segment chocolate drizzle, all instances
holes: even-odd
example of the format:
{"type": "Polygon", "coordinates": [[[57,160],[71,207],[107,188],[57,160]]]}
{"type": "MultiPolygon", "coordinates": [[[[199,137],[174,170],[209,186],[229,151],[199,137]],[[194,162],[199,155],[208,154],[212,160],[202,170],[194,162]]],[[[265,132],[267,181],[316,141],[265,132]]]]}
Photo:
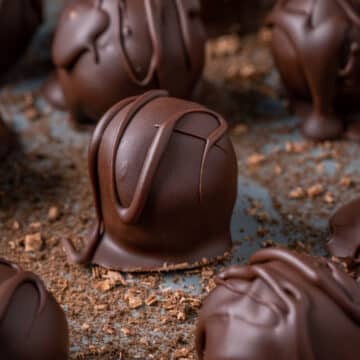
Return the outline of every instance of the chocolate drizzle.
{"type": "MultiPolygon", "coordinates": [[[[146,75],[143,79],[139,79],[135,71],[127,53],[122,36],[125,34],[125,30],[123,28],[121,32],[122,35],[120,41],[125,60],[124,62],[129,78],[136,84],[142,87],[147,86],[153,79],[158,70],[161,60],[163,51],[162,48],[160,24],[161,21],[162,9],[161,5],[156,6],[154,11],[153,6],[154,1],[150,0],[144,0],[144,3],[146,11],[146,17],[148,25],[151,42],[153,47],[153,51],[150,62],[149,68],[146,75]]],[[[126,4],[126,0],[124,0],[119,2],[121,23],[124,24],[124,16],[121,14],[125,14],[126,4]]]]}
{"type": "MultiPolygon", "coordinates": [[[[162,74],[161,71],[164,58],[164,53],[162,37],[162,21],[164,14],[165,1],[170,1],[168,0],[144,0],[144,4],[146,12],[146,17],[151,41],[153,49],[149,67],[146,74],[143,79],[139,78],[131,62],[126,50],[123,37],[129,30],[122,29],[120,32],[120,43],[125,59],[125,64],[129,78],[136,84],[142,87],[147,87],[156,76],[160,81],[161,85],[162,74]]],[[[191,56],[191,52],[193,47],[191,37],[189,20],[191,15],[200,17],[199,9],[195,7],[197,6],[186,8],[186,4],[190,0],[169,0],[174,2],[180,22],[180,27],[181,33],[185,47],[185,51],[186,63],[189,71],[191,71],[193,66],[191,56]]],[[[126,10],[126,3],[128,0],[119,1],[121,25],[125,23],[124,21],[126,10]]],[[[191,2],[196,3],[196,0],[191,2]]]]}
{"type": "Polygon", "coordinates": [[[196,69],[196,65],[194,63],[193,54],[193,50],[196,45],[193,38],[191,30],[191,24],[195,19],[199,20],[201,17],[201,13],[200,6],[198,0],[189,0],[185,1],[181,0],[175,0],[175,4],[177,9],[181,30],[181,33],[185,49],[186,62],[190,72],[196,69]]]}
{"type": "MultiPolygon", "coordinates": [[[[288,91],[292,105],[299,114],[305,118],[302,128],[304,135],[317,140],[333,139],[345,134],[346,126],[351,129],[347,124],[349,115],[354,112],[358,112],[357,98],[360,91],[360,79],[359,75],[360,63],[360,26],[359,7],[347,0],[306,0],[302,2],[291,0],[279,0],[273,11],[268,18],[268,24],[274,29],[273,44],[273,51],[276,63],[288,91]]],[[[352,137],[358,136],[353,133],[352,137]]]]}
{"type": "MultiPolygon", "coordinates": [[[[317,259],[317,266],[306,260],[306,257],[301,258],[296,254],[289,251],[274,249],[260,251],[250,258],[248,267],[244,268],[232,268],[222,273],[216,281],[217,284],[221,284],[228,287],[225,280],[234,279],[241,279],[250,281],[259,276],[265,280],[270,279],[269,272],[257,267],[269,262],[276,261],[280,261],[297,271],[305,280],[318,288],[328,296],[353,320],[360,324],[360,298],[353,298],[351,293],[343,283],[350,283],[350,279],[331,262],[321,258],[317,259]]],[[[271,281],[273,289],[277,288],[275,283],[271,281]]],[[[276,291],[279,295],[282,291],[276,291]]],[[[286,297],[282,296],[283,300],[286,297]]]]}
{"type": "Polygon", "coordinates": [[[72,8],[66,9],[63,17],[68,19],[67,27],[58,31],[53,44],[53,58],[56,65],[60,67],[69,69],[73,68],[83,53],[88,51],[92,53],[94,61],[97,65],[100,61],[99,50],[96,41],[100,35],[104,33],[109,26],[110,20],[108,15],[101,7],[104,0],[93,0],[95,1],[81,2],[72,8]],[[81,27],[81,31],[76,30],[81,27]],[[71,41],[68,40],[71,36],[71,41]]]}
{"type": "Polygon", "coordinates": [[[185,97],[190,94],[202,71],[204,59],[204,44],[205,38],[200,17],[200,5],[198,0],[138,0],[130,2],[126,0],[98,0],[96,1],[73,1],[64,11],[56,33],[53,48],[53,59],[59,71],[59,77],[73,118],[82,121],[94,121],[116,102],[131,95],[138,95],[151,88],[160,88],[168,90],[175,96],[185,97]],[[88,52],[94,53],[94,64],[85,59],[88,52]],[[83,78],[83,66],[86,67],[89,77],[83,78]],[[97,103],[93,101],[101,92],[102,99],[97,103]],[[103,77],[111,80],[107,83],[102,83],[103,77]],[[87,81],[91,82],[91,86],[85,87],[87,81]],[[139,41],[143,42],[145,46],[139,46],[139,41]],[[183,46],[178,46],[178,40],[183,46]],[[175,73],[172,68],[178,69],[175,73]],[[88,111],[93,108],[97,111],[88,111]],[[81,84],[78,79],[82,79],[81,84]]]}
{"type": "Polygon", "coordinates": [[[355,26],[360,27],[360,17],[355,13],[355,9],[349,4],[349,0],[336,0],[338,4],[342,9],[348,18],[355,26]]]}
{"type": "MultiPolygon", "coordinates": [[[[209,296],[200,315],[197,331],[197,346],[199,357],[206,360],[214,359],[243,358],[244,354],[255,360],[265,359],[265,355],[276,349],[277,353],[273,353],[271,358],[282,359],[311,360],[322,358],[331,351],[316,348],[318,343],[312,338],[317,335],[312,328],[316,314],[334,306],[339,309],[339,313],[326,316],[335,318],[329,320],[329,325],[335,327],[333,334],[344,331],[353,336],[360,331],[360,290],[355,281],[348,276],[332,263],[322,258],[315,258],[280,249],[268,249],[257,252],[250,258],[248,267],[234,266],[221,273],[216,280],[217,287],[209,296]],[[215,323],[223,324],[222,317],[227,320],[227,328],[220,330],[218,344],[209,343],[210,339],[214,340],[216,329],[215,323]],[[237,334],[228,332],[229,328],[241,333],[244,338],[236,349],[237,334]],[[266,308],[270,310],[271,327],[267,329],[265,313],[266,308]],[[349,328],[335,328],[337,321],[343,326],[348,323],[349,328]],[[251,340],[246,342],[248,329],[251,340]],[[343,316],[349,320],[339,320],[343,316]],[[254,340],[254,336],[259,336],[259,340],[254,340]],[[280,335],[279,340],[275,334],[280,335]],[[281,338],[281,343],[276,344],[281,338]],[[255,345],[258,341],[259,347],[255,345]]],[[[334,352],[333,359],[356,359],[355,349],[334,352]],[[354,355],[349,357],[351,350],[354,355]]],[[[338,339],[327,338],[324,342],[319,339],[319,346],[338,339]]],[[[317,328],[326,327],[326,324],[320,324],[317,328]]],[[[356,342],[356,336],[352,339],[356,342]]]]}
{"type": "Polygon", "coordinates": [[[99,196],[100,192],[97,171],[97,156],[102,137],[107,127],[119,111],[129,105],[131,105],[124,120],[123,120],[119,129],[113,149],[111,172],[110,176],[113,180],[110,184],[113,199],[117,199],[118,218],[122,222],[129,225],[135,225],[141,216],[147,201],[155,176],[163,155],[166,149],[178,122],[182,120],[188,114],[204,113],[214,117],[219,122],[219,127],[214,131],[205,140],[205,147],[201,163],[199,185],[199,201],[201,201],[202,195],[202,185],[205,166],[209,152],[227,132],[228,126],[224,119],[217,114],[202,107],[195,107],[182,112],[176,113],[157,127],[157,132],[149,149],[139,177],[133,199],[129,207],[125,208],[120,203],[116,189],[115,182],[116,155],[122,138],[127,127],[137,113],[147,104],[159,98],[169,97],[167,92],[154,90],[145,94],[137,99],[131,98],[119,103],[105,115],[94,134],[89,154],[89,165],[91,181],[95,190],[94,194],[97,217],[97,223],[95,227],[95,231],[87,248],[80,254],[75,251],[71,243],[65,240],[65,245],[68,253],[72,261],[78,263],[88,263],[91,259],[96,249],[101,238],[100,234],[102,227],[102,214],[99,196]]]}
{"type": "Polygon", "coordinates": [[[93,231],[84,249],[78,252],[70,241],[64,238],[64,246],[72,262],[86,264],[93,261],[101,253],[122,252],[125,247],[133,252],[126,257],[133,260],[118,260],[125,255],[111,255],[111,265],[104,266],[135,270],[133,263],[140,269],[151,267],[143,264],[148,262],[158,269],[164,263],[168,261],[181,263],[180,259],[187,259],[192,262],[199,257],[201,247],[205,247],[199,260],[205,257],[221,256],[229,246],[230,234],[230,220],[235,200],[237,179],[236,158],[231,144],[226,135],[228,127],[226,121],[217,114],[199,105],[172,98],[165,91],[153,90],[139,97],[129,98],[118,103],[100,121],[93,135],[89,150],[89,170],[93,191],[97,217],[93,231]],[[194,161],[190,160],[191,165],[187,165],[181,160],[183,151],[179,144],[188,142],[194,150],[194,161]],[[176,213],[178,208],[188,208],[192,215],[186,213],[180,223],[184,222],[183,228],[176,232],[177,220],[172,214],[168,219],[168,211],[176,213]],[[172,174],[176,173],[188,183],[188,188],[184,187],[174,188],[174,180],[172,174]],[[151,250],[152,246],[156,258],[139,260],[135,254],[151,250]],[[131,146],[120,152],[126,157],[119,162],[119,149],[128,145],[128,139],[135,140],[139,150],[131,146]],[[144,152],[144,158],[131,157],[139,152],[144,152]],[[197,181],[197,196],[193,195],[192,190],[197,181]],[[124,165],[127,170],[119,175],[119,171],[124,165]],[[167,242],[175,242],[172,250],[167,242]],[[130,151],[129,156],[125,156],[126,151],[130,151]],[[178,197],[178,207],[174,201],[178,197]],[[215,215],[218,211],[222,211],[221,215],[215,215]],[[184,177],[185,168],[189,168],[184,177]],[[159,218],[151,220],[155,215],[159,218]],[[162,230],[161,219],[164,223],[162,230]]]}
{"type": "MultiPolygon", "coordinates": [[[[141,216],[152,186],[153,181],[160,162],[178,122],[182,120],[187,114],[204,113],[214,116],[218,121],[220,126],[205,140],[206,144],[203,156],[200,170],[199,191],[199,196],[200,202],[202,195],[202,185],[203,175],[207,157],[210,150],[224,135],[228,128],[227,123],[217,114],[199,107],[175,114],[161,125],[158,128],[157,133],[149,150],[144,164],[142,170],[131,205],[127,209],[118,204],[118,215],[122,222],[129,224],[136,224],[141,216]]],[[[138,111],[148,103],[160,97],[167,97],[168,93],[160,91],[154,91],[148,93],[134,101],[117,135],[112,158],[113,160],[111,177],[114,181],[110,184],[114,199],[118,197],[115,184],[115,179],[116,155],[121,140],[128,125],[138,111]]]]}

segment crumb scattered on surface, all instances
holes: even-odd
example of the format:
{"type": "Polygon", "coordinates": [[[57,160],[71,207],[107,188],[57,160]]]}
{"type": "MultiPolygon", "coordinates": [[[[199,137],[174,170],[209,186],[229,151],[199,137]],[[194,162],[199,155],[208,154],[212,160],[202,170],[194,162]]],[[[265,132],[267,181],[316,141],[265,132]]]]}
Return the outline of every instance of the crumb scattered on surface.
{"type": "Polygon", "coordinates": [[[71,359],[195,359],[194,342],[194,329],[197,315],[204,297],[215,286],[214,281],[217,272],[230,262],[237,263],[247,261],[248,254],[236,252],[245,245],[253,249],[277,246],[281,236],[289,241],[288,246],[300,251],[323,252],[327,237],[326,228],[327,220],[336,207],[354,198],[360,191],[357,168],[348,166],[356,163],[360,148],[358,144],[340,141],[317,144],[302,139],[297,129],[298,121],[291,120],[278,91],[280,87],[267,47],[270,34],[266,30],[240,38],[232,34],[208,43],[205,79],[195,99],[221,113],[230,123],[230,131],[238,158],[240,177],[248,180],[268,193],[276,216],[256,197],[256,191],[247,193],[247,188],[239,187],[240,199],[249,203],[241,215],[254,223],[254,231],[250,234],[245,226],[239,238],[234,239],[234,251],[229,261],[213,266],[204,261],[205,267],[167,275],[159,273],[130,275],[111,271],[95,266],[83,267],[69,264],[61,245],[61,238],[70,238],[78,247],[86,237],[95,216],[92,195],[87,172],[87,148],[90,132],[78,132],[69,127],[65,115],[56,113],[48,107],[40,107],[38,95],[31,93],[15,93],[10,87],[1,94],[0,102],[3,115],[8,123],[16,124],[23,148],[5,160],[0,169],[0,256],[19,262],[26,269],[38,273],[65,310],[69,322],[71,346],[71,359]],[[20,113],[23,119],[13,116],[20,113]]]}

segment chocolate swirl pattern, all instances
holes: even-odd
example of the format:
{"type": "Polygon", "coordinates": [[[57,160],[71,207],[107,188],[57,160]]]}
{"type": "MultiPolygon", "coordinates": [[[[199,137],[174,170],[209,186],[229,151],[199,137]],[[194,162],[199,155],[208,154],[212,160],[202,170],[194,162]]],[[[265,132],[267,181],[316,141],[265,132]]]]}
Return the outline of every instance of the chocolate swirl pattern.
{"type": "Polygon", "coordinates": [[[204,47],[205,39],[203,26],[200,17],[200,3],[196,0],[74,0],[63,12],[55,37],[53,47],[53,58],[58,70],[58,78],[63,89],[66,101],[74,119],[83,122],[95,122],[113,105],[128,96],[138,95],[149,89],[167,89],[173,96],[186,97],[190,95],[201,74],[204,61],[204,47]]]}
{"type": "Polygon", "coordinates": [[[359,340],[360,314],[360,290],[356,282],[329,261],[279,249],[261,250],[251,258],[248,266],[230,268],[221,273],[216,281],[217,287],[207,298],[201,311],[197,331],[197,348],[200,359],[208,360],[243,359],[263,360],[268,359],[280,359],[313,360],[330,358],[335,359],[357,359],[356,345],[359,340]]]}
{"type": "Polygon", "coordinates": [[[110,267],[131,269],[136,262],[136,267],[142,269],[142,260],[135,252],[158,252],[153,258],[143,255],[155,269],[170,261],[176,262],[201,260],[208,253],[211,258],[222,255],[229,245],[229,223],[236,195],[236,160],[232,146],[227,137],[227,123],[217,114],[199,105],[172,98],[164,91],[151,91],[139,97],[125,100],[116,105],[103,117],[94,133],[89,152],[89,170],[93,188],[97,218],[94,232],[83,252],[77,253],[70,242],[64,241],[70,260],[79,263],[93,262],[104,242],[107,248],[112,244],[132,248],[134,264],[127,264],[116,251],[113,259],[100,261],[110,267]],[[185,208],[190,214],[179,213],[187,227],[179,231],[176,219],[167,213],[180,211],[185,208]],[[194,152],[193,159],[189,158],[189,165],[181,157],[187,143],[194,152]],[[196,259],[199,247],[204,247],[207,240],[214,234],[220,237],[212,240],[199,259],[196,259]],[[187,179],[189,188],[177,189],[176,181],[182,178],[187,179]],[[204,232],[205,238],[201,239],[193,230],[204,232]],[[189,231],[194,232],[189,240],[185,240],[189,231]],[[173,245],[166,243],[173,241],[173,235],[178,242],[173,245]],[[225,216],[215,217],[223,209],[225,216]],[[214,219],[214,223],[209,226],[208,219],[214,219]],[[185,175],[181,173],[186,169],[190,172],[185,175]],[[223,169],[224,173],[219,173],[215,169],[223,169]],[[212,201],[214,209],[209,208],[212,201]],[[222,182],[229,185],[227,189],[222,182]],[[207,229],[201,227],[206,223],[207,229]]]}
{"type": "Polygon", "coordinates": [[[0,355],[2,359],[14,359],[18,360],[33,359],[45,360],[49,359],[64,360],[68,358],[68,350],[69,346],[67,322],[63,312],[50,293],[47,292],[43,283],[35,274],[24,271],[17,265],[0,259],[0,342],[1,346],[0,355]]]}
{"type": "Polygon", "coordinates": [[[268,23],[273,29],[273,35],[272,48],[276,64],[279,70],[294,109],[303,119],[302,130],[305,136],[318,140],[334,139],[344,135],[356,140],[360,138],[357,132],[357,126],[352,124],[348,125],[350,116],[359,110],[357,100],[360,89],[360,9],[358,1],[346,0],[308,0],[301,2],[294,0],[279,0],[273,11],[268,18],[268,23]]]}

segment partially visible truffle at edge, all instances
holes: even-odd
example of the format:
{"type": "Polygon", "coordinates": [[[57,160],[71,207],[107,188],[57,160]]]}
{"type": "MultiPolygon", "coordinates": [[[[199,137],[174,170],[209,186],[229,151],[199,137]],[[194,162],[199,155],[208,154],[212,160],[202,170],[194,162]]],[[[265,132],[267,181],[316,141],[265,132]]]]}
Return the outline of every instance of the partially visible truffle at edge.
{"type": "Polygon", "coordinates": [[[81,123],[95,123],[114,104],[127,97],[141,94],[149,89],[164,89],[174,96],[184,98],[190,96],[202,73],[204,62],[205,34],[201,17],[199,0],[74,0],[63,10],[55,35],[53,46],[53,59],[57,69],[57,75],[63,90],[67,106],[74,121],[81,123]]]}
{"type": "Polygon", "coordinates": [[[338,138],[344,135],[352,140],[360,140],[360,124],[358,120],[360,87],[360,2],[356,0],[278,0],[277,4],[268,18],[268,23],[273,29],[272,48],[276,65],[289,95],[290,104],[303,120],[302,131],[305,136],[315,140],[329,140],[338,138]]]}
{"type": "Polygon", "coordinates": [[[46,289],[42,281],[34,273],[23,271],[18,265],[0,259],[0,358],[4,360],[68,360],[69,348],[68,328],[65,314],[54,298],[46,289]]]}
{"type": "Polygon", "coordinates": [[[336,360],[359,360],[360,324],[360,288],[356,282],[334,264],[324,258],[317,258],[281,249],[266,249],[256,253],[249,259],[249,265],[229,268],[220,274],[216,281],[217,286],[206,299],[199,316],[196,336],[199,359],[204,360],[313,360],[327,359],[336,360]]]}

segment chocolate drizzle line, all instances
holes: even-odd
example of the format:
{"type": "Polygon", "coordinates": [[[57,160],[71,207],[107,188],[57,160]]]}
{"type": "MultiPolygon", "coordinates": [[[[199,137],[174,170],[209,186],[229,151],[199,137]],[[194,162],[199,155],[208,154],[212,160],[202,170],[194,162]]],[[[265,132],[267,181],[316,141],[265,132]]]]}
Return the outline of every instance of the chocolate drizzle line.
{"type": "MultiPolygon", "coordinates": [[[[17,290],[21,285],[28,284],[32,284],[38,292],[39,298],[39,305],[38,310],[36,316],[39,316],[45,307],[48,295],[46,290],[41,280],[34,274],[30,272],[24,271],[18,266],[5,260],[0,259],[0,264],[5,265],[11,268],[17,272],[14,275],[0,284],[0,322],[4,319],[12,298],[17,290]]],[[[28,333],[30,333],[34,322],[37,319],[34,317],[32,324],[28,330],[28,333]]]]}
{"type": "MultiPolygon", "coordinates": [[[[218,121],[220,125],[206,140],[206,144],[202,159],[200,171],[199,192],[200,201],[202,196],[202,182],[207,157],[210,150],[214,145],[225,133],[227,129],[227,124],[220,116],[200,107],[177,113],[158,127],[158,131],[148,152],[140,175],[132,202],[128,208],[124,208],[118,204],[118,215],[122,222],[128,224],[136,224],[143,210],[150,192],[152,183],[161,160],[176,126],[186,115],[196,113],[203,113],[213,115],[218,121]]],[[[133,104],[131,109],[122,123],[117,136],[112,156],[113,161],[111,170],[111,178],[114,180],[110,186],[113,194],[113,198],[116,199],[117,195],[115,184],[116,155],[121,140],[128,125],[139,110],[149,102],[154,100],[159,97],[168,96],[161,92],[150,92],[147,96],[141,97],[133,104]]]]}
{"type": "MultiPolygon", "coordinates": [[[[108,111],[96,127],[89,147],[88,161],[89,167],[89,174],[92,186],[97,220],[102,218],[100,193],[96,190],[99,186],[97,172],[98,150],[104,133],[112,118],[125,107],[136,99],[136,97],[132,97],[121,101],[108,111]],[[92,150],[96,148],[96,151],[92,150]]],[[[82,254],[78,253],[71,241],[68,239],[63,238],[62,243],[70,259],[74,263],[84,264],[89,262],[99,243],[95,240],[102,232],[102,225],[101,221],[96,221],[93,233],[90,237],[91,240],[86,250],[84,250],[82,254]]]]}
{"type": "MultiPolygon", "coordinates": [[[[152,0],[144,0],[146,12],[146,16],[149,29],[149,32],[153,49],[153,52],[148,70],[146,74],[143,79],[139,79],[138,76],[134,70],[128,55],[126,51],[123,39],[124,33],[125,33],[123,29],[120,32],[120,43],[122,50],[125,59],[124,64],[128,74],[131,80],[136,84],[143,87],[148,85],[152,81],[161,61],[162,54],[163,52],[162,48],[161,33],[159,26],[161,19],[161,10],[160,6],[156,6],[156,11],[153,11],[152,0]]],[[[120,20],[120,24],[124,25],[124,17],[126,6],[126,0],[124,0],[119,2],[120,20]]]]}
{"type": "Polygon", "coordinates": [[[190,71],[193,66],[191,58],[192,50],[193,49],[192,44],[192,37],[190,33],[190,29],[189,22],[190,17],[200,16],[200,12],[195,9],[186,9],[185,4],[184,6],[185,0],[174,0],[177,10],[181,31],[181,33],[184,45],[185,51],[186,63],[190,71]]]}
{"type": "Polygon", "coordinates": [[[94,233],[86,249],[81,253],[77,253],[72,244],[66,239],[64,244],[71,260],[77,263],[88,263],[91,259],[101,239],[102,221],[101,201],[99,193],[99,184],[97,176],[97,157],[102,137],[111,120],[115,117],[117,113],[127,105],[132,104],[118,131],[112,155],[111,178],[113,181],[109,185],[113,194],[113,199],[117,199],[118,215],[120,221],[126,224],[137,224],[146,204],[151,188],[154,179],[162,158],[178,123],[188,114],[200,113],[207,114],[214,117],[219,122],[219,127],[212,132],[206,140],[205,148],[202,158],[200,170],[199,191],[199,200],[201,201],[203,193],[202,185],[206,162],[209,152],[224,135],[228,128],[226,121],[216,113],[199,106],[182,112],[178,112],[158,126],[156,126],[158,130],[154,138],[146,157],[135,191],[132,202],[128,208],[123,208],[119,202],[115,184],[115,176],[116,156],[120,142],[124,134],[127,127],[139,111],[147,104],[159,98],[168,97],[168,93],[164,91],[152,90],[135,99],[131,98],[119,103],[104,116],[99,125],[97,130],[94,134],[92,143],[90,146],[89,163],[90,171],[94,192],[97,220],[94,233]]]}
{"type": "Polygon", "coordinates": [[[270,262],[277,261],[283,263],[292,268],[301,276],[328,296],[337,304],[351,320],[360,324],[360,306],[359,299],[353,299],[350,293],[342,286],[341,281],[344,277],[335,265],[325,260],[318,262],[314,267],[304,259],[288,251],[277,249],[267,249],[258,252],[250,258],[248,267],[233,266],[221,273],[216,280],[217,285],[221,285],[236,293],[241,293],[226,280],[237,279],[246,281],[250,281],[260,277],[275,292],[288,308],[288,317],[294,317],[297,325],[297,332],[298,335],[294,334],[294,339],[298,338],[297,343],[298,353],[302,355],[299,359],[307,360],[315,359],[314,355],[311,348],[306,329],[306,324],[301,323],[301,319],[307,318],[304,314],[308,315],[310,310],[309,301],[304,293],[288,282],[284,277],[270,262]],[[266,269],[261,265],[267,265],[266,269]]]}
{"type": "MultiPolygon", "coordinates": [[[[301,276],[329,296],[344,312],[351,319],[360,325],[360,299],[354,299],[348,291],[341,285],[341,280],[347,280],[340,270],[333,264],[325,260],[316,267],[310,265],[304,260],[292,253],[288,251],[276,249],[266,249],[258,252],[250,258],[249,266],[245,267],[232,267],[220,274],[216,282],[229,288],[231,286],[224,281],[231,279],[240,279],[251,280],[256,277],[256,272],[253,271],[252,267],[255,268],[259,265],[274,261],[279,261],[286,264],[296,270],[301,276]]],[[[232,287],[231,291],[236,291],[232,287]]]]}
{"type": "MultiPolygon", "coordinates": [[[[325,260],[322,262],[322,266],[314,267],[310,265],[304,260],[289,251],[274,249],[267,249],[258,252],[250,258],[249,263],[251,265],[261,264],[273,261],[280,261],[293,268],[307,280],[334,300],[349,317],[360,324],[360,299],[356,299],[352,298],[351,294],[347,292],[341,284],[338,279],[341,279],[341,271],[334,265],[330,262],[325,260]],[[337,280],[334,283],[333,279],[337,280]]],[[[225,280],[229,278],[242,278],[243,269],[239,267],[233,267],[219,275],[218,281],[225,280]]]]}
{"type": "MultiPolygon", "coordinates": [[[[287,28],[291,27],[291,25],[287,23],[287,21],[282,18],[281,13],[282,10],[290,0],[280,0],[276,5],[274,10],[272,14],[268,17],[267,21],[268,25],[272,26],[276,23],[283,31],[287,36],[288,39],[292,44],[297,53],[302,54],[296,43],[288,33],[287,28]]],[[[355,42],[351,44],[349,58],[347,64],[345,64],[344,68],[339,70],[338,75],[341,77],[346,77],[350,75],[354,67],[356,58],[359,56],[360,50],[360,45],[355,42]]],[[[347,0],[335,0],[338,5],[343,11],[345,15],[350,22],[357,27],[360,27],[360,17],[356,13],[352,7],[347,0]]],[[[288,12],[299,16],[305,16],[306,19],[303,25],[310,29],[314,30],[312,23],[312,16],[315,7],[320,0],[313,0],[311,6],[311,10],[308,12],[292,9],[288,9],[288,12]]],[[[303,65],[304,67],[304,61],[302,61],[303,65]]]]}
{"type": "MultiPolygon", "coordinates": [[[[233,266],[224,271],[214,280],[219,288],[209,295],[209,302],[204,304],[204,310],[198,323],[196,346],[200,359],[217,358],[225,352],[224,358],[246,358],[267,359],[267,350],[274,349],[279,352],[278,356],[274,353],[269,357],[293,360],[313,360],[326,357],[322,351],[322,346],[328,340],[326,336],[343,331],[356,342],[357,328],[360,324],[360,300],[358,284],[334,264],[326,259],[313,257],[278,248],[259,250],[251,257],[247,266],[233,266]],[[236,352],[236,341],[231,337],[234,331],[235,340],[240,333],[250,340],[249,346],[244,342],[243,347],[236,352]],[[322,327],[331,325],[342,327],[334,332],[322,329],[324,333],[323,339],[318,339],[316,334],[322,327]],[[325,320],[326,325],[314,321],[320,322],[329,315],[326,311],[335,311],[339,314],[334,316],[334,322],[325,320]],[[226,328],[223,341],[217,340],[214,336],[223,335],[217,327],[217,322],[224,324],[220,329],[226,328]],[[215,350],[217,357],[213,355],[214,348],[220,344],[220,351],[215,350]],[[260,310],[264,305],[267,311],[260,310]],[[227,344],[230,349],[227,353],[227,344]],[[236,330],[241,332],[236,335],[236,330]],[[249,323],[251,328],[247,329],[249,323]]],[[[355,354],[348,351],[338,352],[333,357],[326,352],[328,359],[342,359],[341,354],[346,354],[345,358],[357,358],[355,354]]],[[[334,346],[341,346],[341,341],[334,346]]],[[[356,343],[352,349],[356,349],[356,343]]]]}
{"type": "MultiPolygon", "coordinates": [[[[337,92],[337,83],[338,77],[350,77],[356,62],[355,58],[359,56],[359,44],[355,41],[349,44],[350,51],[347,57],[345,67],[341,69],[340,56],[344,44],[348,41],[347,36],[348,31],[354,26],[359,27],[360,20],[347,0],[336,0],[332,5],[339,7],[339,11],[323,19],[316,28],[313,23],[313,15],[317,6],[324,4],[325,0],[312,0],[310,11],[298,11],[290,7],[284,8],[290,0],[280,0],[268,20],[268,24],[281,30],[282,34],[286,36],[297,56],[296,57],[302,72],[302,76],[306,82],[312,99],[312,111],[307,117],[303,125],[303,132],[308,136],[321,140],[338,137],[342,133],[344,125],[335,110],[334,102],[337,92]],[[319,47],[319,54],[315,56],[313,51],[319,47]],[[328,125],[327,128],[322,124],[326,121],[328,125]],[[338,76],[328,76],[333,73],[338,76]]],[[[285,68],[286,64],[280,65],[285,68]]]]}
{"type": "MultiPolygon", "coordinates": [[[[221,274],[216,280],[216,285],[222,285],[233,292],[248,296],[248,294],[241,293],[225,281],[232,278],[250,281],[259,278],[263,280],[283,302],[286,306],[286,321],[290,323],[296,323],[296,327],[289,327],[293,332],[289,338],[288,345],[297,349],[295,360],[316,360],[310,344],[305,325],[302,320],[303,318],[302,314],[308,314],[309,310],[309,300],[305,294],[288,282],[279,279],[277,272],[272,269],[264,269],[259,266],[249,266],[247,267],[233,267],[221,274]]],[[[264,302],[263,304],[273,309],[273,304],[264,302]]]]}
{"type": "Polygon", "coordinates": [[[344,12],[351,22],[355,24],[358,27],[360,27],[360,18],[349,4],[347,0],[336,0],[336,1],[341,8],[342,8],[344,12]]]}
{"type": "MultiPolygon", "coordinates": [[[[94,59],[94,61],[97,65],[100,61],[100,57],[98,49],[95,42],[95,39],[91,40],[93,41],[89,41],[88,46],[89,50],[93,53],[94,59]]],[[[105,14],[102,10],[102,22],[99,22],[99,23],[98,27],[102,28],[103,32],[104,31],[104,29],[108,27],[109,23],[108,22],[108,17],[105,17],[105,14]]],[[[95,8],[101,12],[101,8],[102,6],[103,0],[96,0],[95,4],[95,8]]],[[[102,31],[97,31],[98,35],[97,36],[102,33],[102,31]]]]}
{"type": "MultiPolygon", "coordinates": [[[[339,76],[343,78],[350,76],[356,64],[356,60],[357,60],[360,54],[360,46],[358,42],[353,42],[350,47],[350,52],[348,61],[343,68],[339,70],[339,76]]],[[[360,18],[346,0],[336,0],[339,6],[341,7],[348,18],[356,27],[360,28],[360,18]]]]}
{"type": "MultiPolygon", "coordinates": [[[[124,64],[128,75],[135,84],[142,87],[148,86],[154,78],[161,79],[160,72],[160,66],[162,62],[163,55],[162,32],[161,26],[162,22],[162,14],[164,6],[164,0],[144,0],[147,22],[153,50],[149,67],[146,74],[143,79],[139,79],[129,57],[125,48],[124,40],[124,36],[126,33],[124,29],[120,29],[120,45],[125,59],[124,64]]],[[[186,11],[183,0],[174,0],[179,18],[182,38],[184,38],[186,63],[190,70],[192,69],[191,58],[191,43],[189,23],[189,15],[186,11]]],[[[119,4],[120,22],[123,27],[124,21],[126,10],[126,2],[129,0],[121,0],[119,4]]]]}

